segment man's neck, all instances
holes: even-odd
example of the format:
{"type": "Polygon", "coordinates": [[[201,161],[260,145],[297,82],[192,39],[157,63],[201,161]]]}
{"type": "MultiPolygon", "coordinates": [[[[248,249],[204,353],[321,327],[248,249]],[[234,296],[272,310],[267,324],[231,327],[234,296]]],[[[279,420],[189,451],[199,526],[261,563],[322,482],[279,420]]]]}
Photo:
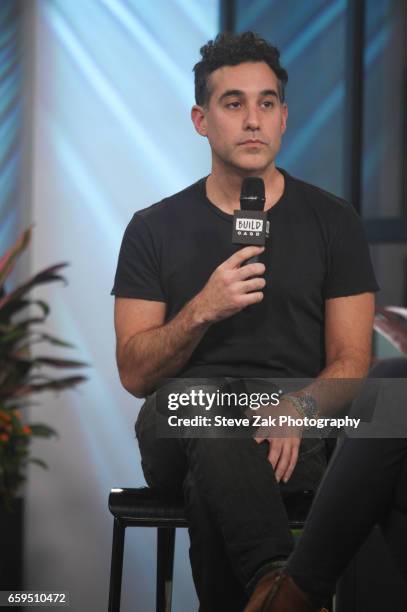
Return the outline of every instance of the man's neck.
{"type": "MultiPolygon", "coordinates": [[[[240,208],[240,198],[241,186],[244,176],[233,171],[227,172],[213,169],[206,182],[206,195],[210,201],[223,211],[232,215],[235,210],[240,208]]],[[[284,176],[274,166],[268,169],[264,172],[250,175],[263,178],[265,185],[265,193],[266,197],[265,210],[267,210],[276,204],[281,197],[284,191],[285,181],[284,176]]]]}

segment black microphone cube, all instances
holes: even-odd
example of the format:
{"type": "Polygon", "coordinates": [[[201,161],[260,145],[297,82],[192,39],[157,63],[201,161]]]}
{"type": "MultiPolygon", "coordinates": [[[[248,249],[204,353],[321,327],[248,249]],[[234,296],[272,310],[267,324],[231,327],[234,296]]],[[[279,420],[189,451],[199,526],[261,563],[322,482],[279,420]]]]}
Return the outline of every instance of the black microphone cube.
{"type": "Polygon", "coordinates": [[[232,236],[232,243],[236,244],[252,246],[264,246],[269,232],[269,223],[266,212],[257,210],[235,210],[234,212],[232,236]]]}

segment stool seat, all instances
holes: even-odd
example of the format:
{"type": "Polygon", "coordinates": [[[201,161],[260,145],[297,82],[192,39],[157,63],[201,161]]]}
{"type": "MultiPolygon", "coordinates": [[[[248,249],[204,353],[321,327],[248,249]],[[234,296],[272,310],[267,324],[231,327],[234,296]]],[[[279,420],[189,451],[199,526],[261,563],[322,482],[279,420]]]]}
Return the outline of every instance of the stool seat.
{"type": "Polygon", "coordinates": [[[142,487],[140,488],[116,488],[111,490],[109,497],[109,509],[113,516],[121,519],[129,525],[164,527],[187,527],[187,521],[185,516],[184,503],[181,495],[174,494],[157,489],[148,487],[142,487]]]}
{"type": "MultiPolygon", "coordinates": [[[[139,488],[112,488],[109,497],[109,509],[113,516],[120,519],[129,525],[164,527],[187,527],[183,499],[181,495],[149,487],[139,488]]],[[[314,497],[314,491],[305,490],[300,492],[290,493],[283,496],[284,501],[291,529],[301,529],[304,524],[314,497]]]]}
{"type": "MultiPolygon", "coordinates": [[[[114,518],[109,603],[109,612],[119,612],[120,606],[121,589],[125,528],[129,526],[150,527],[157,527],[157,573],[156,612],[171,612],[171,602],[175,533],[175,528],[188,526],[185,514],[184,502],[180,492],[165,491],[148,487],[139,488],[115,488],[111,490],[109,497],[109,509],[114,518]]],[[[299,492],[283,495],[283,499],[286,509],[290,527],[293,531],[302,529],[314,497],[314,491],[305,490],[299,492]]]]}

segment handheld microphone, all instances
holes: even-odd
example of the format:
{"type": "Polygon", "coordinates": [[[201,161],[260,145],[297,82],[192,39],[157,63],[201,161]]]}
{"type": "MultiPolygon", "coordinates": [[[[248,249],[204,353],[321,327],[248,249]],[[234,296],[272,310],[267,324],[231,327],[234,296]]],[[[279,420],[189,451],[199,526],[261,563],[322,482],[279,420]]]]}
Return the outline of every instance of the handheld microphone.
{"type": "MultiPolygon", "coordinates": [[[[232,244],[264,246],[269,234],[269,222],[267,219],[267,214],[264,210],[265,200],[265,188],[263,179],[256,177],[246,177],[242,183],[240,199],[241,209],[234,211],[232,238],[232,244]]],[[[249,263],[255,263],[259,261],[259,257],[255,256],[246,261],[245,265],[249,263]]]]}
{"type": "Polygon", "coordinates": [[[240,200],[241,210],[263,210],[265,202],[265,188],[263,179],[256,177],[247,177],[243,179],[241,189],[240,200]]]}

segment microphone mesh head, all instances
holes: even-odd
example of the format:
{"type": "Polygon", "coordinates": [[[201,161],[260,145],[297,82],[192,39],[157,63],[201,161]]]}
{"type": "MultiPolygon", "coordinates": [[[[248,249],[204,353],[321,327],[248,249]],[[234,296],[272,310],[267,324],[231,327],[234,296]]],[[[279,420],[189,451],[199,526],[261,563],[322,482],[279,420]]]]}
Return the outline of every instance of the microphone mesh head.
{"type": "Polygon", "coordinates": [[[242,182],[240,201],[242,210],[263,210],[265,202],[265,188],[263,179],[258,177],[245,177],[242,182]]]}

